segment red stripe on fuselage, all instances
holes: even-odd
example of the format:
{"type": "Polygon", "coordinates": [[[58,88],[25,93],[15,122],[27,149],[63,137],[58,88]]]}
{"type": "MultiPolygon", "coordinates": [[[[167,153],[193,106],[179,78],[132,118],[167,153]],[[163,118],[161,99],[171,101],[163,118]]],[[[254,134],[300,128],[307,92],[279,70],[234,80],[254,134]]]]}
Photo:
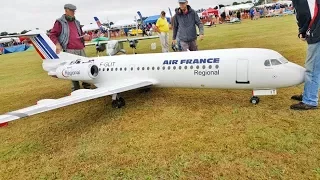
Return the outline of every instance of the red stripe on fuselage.
{"type": "Polygon", "coordinates": [[[39,55],[40,55],[43,60],[45,60],[46,59],[37,47],[34,43],[32,39],[30,39],[31,41],[31,43],[36,50],[39,55]]]}

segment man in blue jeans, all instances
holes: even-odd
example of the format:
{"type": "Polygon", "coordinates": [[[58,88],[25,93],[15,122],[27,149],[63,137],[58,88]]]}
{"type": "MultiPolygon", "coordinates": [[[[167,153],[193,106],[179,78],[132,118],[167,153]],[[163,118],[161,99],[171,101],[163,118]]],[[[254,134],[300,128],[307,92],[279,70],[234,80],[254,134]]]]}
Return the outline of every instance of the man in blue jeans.
{"type": "Polygon", "coordinates": [[[320,22],[319,9],[320,0],[293,0],[293,5],[296,10],[296,15],[298,23],[299,29],[299,38],[304,41],[308,42],[307,58],[305,63],[306,73],[305,78],[304,91],[302,95],[298,95],[292,96],[292,99],[297,100],[302,102],[292,105],[290,109],[299,110],[305,110],[316,109],[318,106],[318,94],[320,79],[320,22]]]}

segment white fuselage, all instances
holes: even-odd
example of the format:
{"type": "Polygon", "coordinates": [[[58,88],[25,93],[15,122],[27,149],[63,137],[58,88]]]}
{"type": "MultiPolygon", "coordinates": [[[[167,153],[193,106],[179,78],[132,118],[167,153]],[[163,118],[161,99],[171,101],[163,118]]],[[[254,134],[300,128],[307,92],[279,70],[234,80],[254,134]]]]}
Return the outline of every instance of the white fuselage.
{"type": "Polygon", "coordinates": [[[163,53],[113,56],[89,58],[81,61],[95,60],[91,62],[99,67],[99,75],[94,79],[86,82],[92,83],[99,87],[115,87],[127,82],[136,81],[149,81],[154,83],[154,86],[161,87],[203,88],[236,89],[273,89],[297,85],[303,83],[305,70],[304,68],[296,64],[289,62],[280,54],[272,50],[252,48],[241,48],[237,49],[226,49],[198,51],[163,53]]]}

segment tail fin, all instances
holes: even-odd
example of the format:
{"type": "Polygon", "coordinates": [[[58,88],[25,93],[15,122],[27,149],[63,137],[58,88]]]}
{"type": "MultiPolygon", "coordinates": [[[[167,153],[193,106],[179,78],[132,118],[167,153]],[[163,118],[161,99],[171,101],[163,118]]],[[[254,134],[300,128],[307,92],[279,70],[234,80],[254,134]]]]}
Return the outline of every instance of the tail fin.
{"type": "Polygon", "coordinates": [[[48,35],[43,32],[44,31],[37,30],[35,31],[31,31],[25,34],[20,35],[0,36],[0,38],[7,37],[26,37],[30,39],[33,45],[40,57],[44,60],[43,62],[43,66],[44,70],[49,71],[56,68],[57,66],[63,62],[76,60],[79,59],[84,59],[85,57],[63,52],[60,52],[58,55],[56,52],[56,46],[48,36],[48,35]]]}
{"type": "Polygon", "coordinates": [[[45,60],[52,59],[50,60],[56,59],[60,59],[58,55],[57,55],[55,51],[56,47],[52,41],[51,41],[47,35],[43,34],[41,34],[31,35],[30,39],[33,45],[37,52],[43,60],[45,60]]]}
{"type": "Polygon", "coordinates": [[[144,23],[143,18],[141,12],[139,11],[137,11],[137,13],[139,16],[142,23],[143,25],[144,23]]]}
{"type": "Polygon", "coordinates": [[[168,7],[171,18],[173,17],[172,14],[170,7],[168,7]]]}
{"type": "Polygon", "coordinates": [[[106,33],[106,31],[103,27],[100,21],[97,17],[94,17],[94,19],[96,22],[98,26],[102,33],[106,33]]]}
{"type": "Polygon", "coordinates": [[[58,55],[56,52],[56,46],[48,36],[48,35],[42,32],[37,31],[39,32],[33,31],[34,32],[29,31],[32,33],[28,34],[27,32],[26,36],[30,36],[29,37],[33,45],[37,52],[43,60],[60,61],[70,61],[75,60],[80,58],[84,59],[82,58],[84,57],[76,55],[64,52],[60,52],[58,55]]]}

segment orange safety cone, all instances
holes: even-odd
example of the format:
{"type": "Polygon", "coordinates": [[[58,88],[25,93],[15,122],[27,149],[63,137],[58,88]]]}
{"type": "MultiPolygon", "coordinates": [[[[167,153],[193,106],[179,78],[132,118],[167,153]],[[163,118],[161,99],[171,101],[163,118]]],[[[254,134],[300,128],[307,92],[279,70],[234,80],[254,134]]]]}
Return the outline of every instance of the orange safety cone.
{"type": "Polygon", "coordinates": [[[8,122],[4,123],[0,123],[0,127],[4,127],[8,126],[8,122]]]}

